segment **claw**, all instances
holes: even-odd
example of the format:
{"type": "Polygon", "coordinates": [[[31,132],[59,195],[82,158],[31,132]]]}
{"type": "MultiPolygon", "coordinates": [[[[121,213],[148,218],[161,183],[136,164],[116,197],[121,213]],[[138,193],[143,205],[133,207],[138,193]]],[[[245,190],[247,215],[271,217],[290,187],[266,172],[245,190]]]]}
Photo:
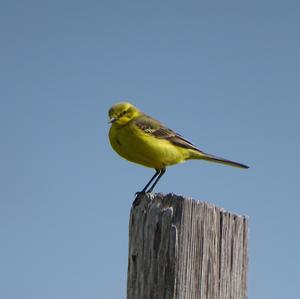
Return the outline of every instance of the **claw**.
{"type": "Polygon", "coordinates": [[[140,196],[145,194],[145,192],[136,192],[135,195],[136,197],[134,201],[133,202],[132,206],[135,207],[139,205],[141,201],[142,197],[140,196]]]}

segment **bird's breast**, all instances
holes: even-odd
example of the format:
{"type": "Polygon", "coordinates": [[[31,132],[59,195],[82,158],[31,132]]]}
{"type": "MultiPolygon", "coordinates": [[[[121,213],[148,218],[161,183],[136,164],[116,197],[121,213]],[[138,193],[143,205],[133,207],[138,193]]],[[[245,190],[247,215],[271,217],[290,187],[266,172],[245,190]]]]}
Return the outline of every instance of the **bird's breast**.
{"type": "Polygon", "coordinates": [[[112,126],[109,133],[109,137],[112,147],[119,155],[128,160],[135,163],[141,164],[147,167],[159,169],[166,168],[164,167],[185,161],[185,158],[179,148],[173,145],[168,141],[163,139],[159,139],[144,132],[134,126],[124,126],[119,128],[115,128],[112,126]]]}

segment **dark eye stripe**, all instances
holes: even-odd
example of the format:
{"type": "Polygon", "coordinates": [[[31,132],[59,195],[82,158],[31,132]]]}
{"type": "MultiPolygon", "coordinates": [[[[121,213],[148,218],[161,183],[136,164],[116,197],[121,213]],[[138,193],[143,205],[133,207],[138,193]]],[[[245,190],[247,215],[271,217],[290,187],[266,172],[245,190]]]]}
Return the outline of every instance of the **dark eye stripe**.
{"type": "Polygon", "coordinates": [[[117,116],[120,117],[126,114],[127,112],[128,111],[124,111],[122,112],[117,116]]]}

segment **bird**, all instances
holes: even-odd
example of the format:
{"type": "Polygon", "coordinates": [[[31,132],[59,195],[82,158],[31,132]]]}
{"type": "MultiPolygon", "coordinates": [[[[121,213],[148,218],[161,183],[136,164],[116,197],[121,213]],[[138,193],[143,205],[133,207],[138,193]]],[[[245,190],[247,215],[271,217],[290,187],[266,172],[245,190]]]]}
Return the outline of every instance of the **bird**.
{"type": "MultiPolygon", "coordinates": [[[[249,166],[213,155],[204,152],[182,136],[164,125],[159,121],[152,117],[144,113],[132,104],[128,102],[120,102],[113,105],[108,111],[109,121],[111,125],[109,132],[109,138],[112,148],[122,157],[129,161],[151,168],[156,171],[149,181],[141,191],[136,192],[136,196],[153,191],[158,182],[165,173],[167,167],[193,159],[210,161],[244,169],[250,168],[249,166]]],[[[136,197],[136,205],[138,201],[136,197]]]]}

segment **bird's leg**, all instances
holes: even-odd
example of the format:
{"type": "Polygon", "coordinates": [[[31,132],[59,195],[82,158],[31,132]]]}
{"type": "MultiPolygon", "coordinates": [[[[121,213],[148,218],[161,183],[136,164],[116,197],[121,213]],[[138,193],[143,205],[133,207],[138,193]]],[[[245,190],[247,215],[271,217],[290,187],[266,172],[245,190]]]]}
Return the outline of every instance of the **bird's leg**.
{"type": "Polygon", "coordinates": [[[166,171],[166,168],[164,168],[160,170],[159,173],[158,177],[157,178],[150,188],[149,188],[147,192],[152,192],[154,188],[160,179],[166,171]]]}
{"type": "Polygon", "coordinates": [[[143,189],[142,191],[138,192],[136,192],[136,195],[142,194],[146,193],[146,191],[149,186],[158,175],[160,174],[160,170],[156,169],[156,171],[152,178],[150,180],[143,189]]]}
{"type": "Polygon", "coordinates": [[[142,191],[138,192],[135,193],[136,197],[133,203],[133,207],[137,207],[135,206],[139,205],[141,199],[140,195],[143,194],[145,194],[147,189],[149,186],[158,175],[161,175],[161,171],[157,169],[156,170],[156,171],[152,178],[150,180],[143,189],[142,191]]]}
{"type": "Polygon", "coordinates": [[[143,194],[150,192],[152,192],[154,188],[160,179],[166,171],[166,169],[164,168],[160,170],[158,168],[153,176],[143,189],[142,191],[138,192],[135,193],[136,197],[133,203],[133,207],[139,205],[141,199],[140,195],[143,194]],[[153,181],[154,181],[154,182],[150,188],[147,191],[147,189],[153,181]],[[156,178],[155,182],[154,180],[156,178]]]}

